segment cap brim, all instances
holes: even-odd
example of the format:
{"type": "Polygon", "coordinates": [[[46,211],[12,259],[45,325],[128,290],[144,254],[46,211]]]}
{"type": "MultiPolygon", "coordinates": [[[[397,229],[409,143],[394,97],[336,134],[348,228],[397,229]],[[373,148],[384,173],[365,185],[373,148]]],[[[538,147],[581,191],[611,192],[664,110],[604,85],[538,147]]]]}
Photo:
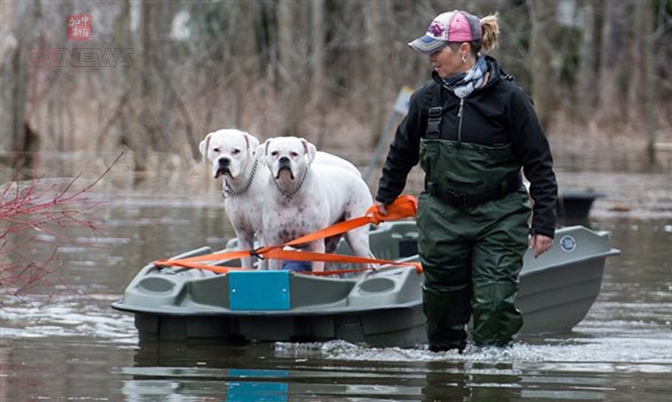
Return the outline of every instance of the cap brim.
{"type": "Polygon", "coordinates": [[[425,35],[413,41],[408,43],[409,46],[420,53],[429,54],[433,53],[439,50],[447,45],[448,42],[425,35]]]}

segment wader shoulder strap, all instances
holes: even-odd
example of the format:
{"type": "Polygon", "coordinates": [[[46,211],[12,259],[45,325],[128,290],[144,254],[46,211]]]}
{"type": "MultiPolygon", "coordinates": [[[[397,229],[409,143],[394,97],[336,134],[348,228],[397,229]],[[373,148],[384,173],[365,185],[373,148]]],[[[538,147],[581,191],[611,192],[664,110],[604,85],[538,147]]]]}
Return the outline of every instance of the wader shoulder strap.
{"type": "Polygon", "coordinates": [[[428,139],[438,139],[440,136],[440,129],[443,111],[442,109],[441,88],[442,87],[438,86],[435,97],[434,102],[436,102],[437,106],[431,107],[428,111],[428,117],[427,128],[425,138],[428,139]]]}
{"type": "Polygon", "coordinates": [[[442,116],[442,106],[429,108],[428,115],[427,129],[425,138],[430,139],[438,139],[440,136],[440,128],[442,116]]]}

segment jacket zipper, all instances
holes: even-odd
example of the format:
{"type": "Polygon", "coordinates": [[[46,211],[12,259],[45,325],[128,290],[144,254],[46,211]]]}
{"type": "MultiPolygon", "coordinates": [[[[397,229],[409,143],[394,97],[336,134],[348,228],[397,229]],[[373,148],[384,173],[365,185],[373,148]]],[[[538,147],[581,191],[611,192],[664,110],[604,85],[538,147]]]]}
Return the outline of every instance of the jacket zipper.
{"type": "MultiPolygon", "coordinates": [[[[459,150],[461,146],[462,128],[463,114],[464,98],[461,98],[460,101],[459,108],[457,116],[458,116],[458,132],[456,148],[459,150]]],[[[446,89],[450,91],[451,91],[449,87],[441,82],[441,86],[446,89]]]]}
{"type": "Polygon", "coordinates": [[[461,143],[462,131],[463,111],[464,102],[464,98],[461,98],[458,113],[458,132],[457,143],[457,147],[459,150],[461,143]]]}

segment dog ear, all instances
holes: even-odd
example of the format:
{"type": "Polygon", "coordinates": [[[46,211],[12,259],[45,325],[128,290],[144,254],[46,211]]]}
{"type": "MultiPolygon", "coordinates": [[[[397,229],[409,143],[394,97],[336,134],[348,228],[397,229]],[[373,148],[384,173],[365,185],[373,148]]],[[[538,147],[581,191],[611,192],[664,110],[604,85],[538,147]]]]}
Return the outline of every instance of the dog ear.
{"type": "Polygon", "coordinates": [[[268,164],[268,159],[266,153],[269,144],[271,139],[269,138],[263,143],[257,146],[255,153],[255,157],[259,159],[261,163],[268,164]]]}
{"type": "Polygon", "coordinates": [[[212,132],[206,135],[206,137],[200,142],[199,147],[199,148],[202,158],[202,162],[207,162],[207,155],[211,136],[212,132]]]}
{"type": "Polygon", "coordinates": [[[254,155],[257,151],[260,144],[258,139],[255,136],[245,133],[245,136],[248,147],[248,152],[249,150],[250,155],[254,155]]]}
{"type": "Polygon", "coordinates": [[[302,138],[301,141],[303,144],[306,155],[308,160],[308,165],[312,164],[317,152],[315,145],[302,138]]]}

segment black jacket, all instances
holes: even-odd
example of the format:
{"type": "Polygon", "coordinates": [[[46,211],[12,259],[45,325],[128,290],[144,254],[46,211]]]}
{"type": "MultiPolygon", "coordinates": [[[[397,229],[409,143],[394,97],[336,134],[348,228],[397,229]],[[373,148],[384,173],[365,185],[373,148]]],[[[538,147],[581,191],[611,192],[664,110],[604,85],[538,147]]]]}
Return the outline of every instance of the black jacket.
{"type": "Polygon", "coordinates": [[[535,112],[532,100],[513,79],[502,70],[494,58],[486,56],[490,77],[485,87],[476,90],[464,99],[462,126],[458,131],[460,99],[442,85],[442,80],[433,72],[433,79],[426,83],[411,96],[408,114],[399,125],[384,165],[376,200],[389,204],[403,191],[408,173],[419,161],[419,141],[426,134],[429,107],[442,106],[441,139],[466,142],[492,146],[511,144],[520,161],[525,176],[530,182],[530,192],[534,202],[531,232],[553,237],[556,221],[557,184],[552,167],[553,163],[549,145],[535,112]]]}

